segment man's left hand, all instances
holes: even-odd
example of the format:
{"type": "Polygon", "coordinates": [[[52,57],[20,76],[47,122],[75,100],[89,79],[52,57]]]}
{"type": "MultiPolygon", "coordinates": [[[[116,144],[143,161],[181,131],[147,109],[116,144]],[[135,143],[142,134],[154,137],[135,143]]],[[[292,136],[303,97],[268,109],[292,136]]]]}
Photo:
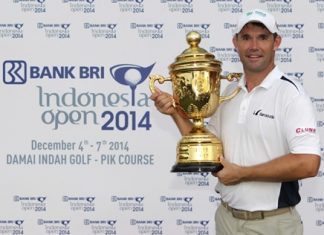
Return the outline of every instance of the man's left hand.
{"type": "Polygon", "coordinates": [[[224,158],[222,155],[220,158],[220,162],[223,166],[223,169],[217,172],[211,174],[218,178],[219,181],[225,185],[234,185],[240,183],[242,178],[241,179],[242,175],[240,173],[242,168],[240,166],[233,163],[231,163],[224,158]]]}

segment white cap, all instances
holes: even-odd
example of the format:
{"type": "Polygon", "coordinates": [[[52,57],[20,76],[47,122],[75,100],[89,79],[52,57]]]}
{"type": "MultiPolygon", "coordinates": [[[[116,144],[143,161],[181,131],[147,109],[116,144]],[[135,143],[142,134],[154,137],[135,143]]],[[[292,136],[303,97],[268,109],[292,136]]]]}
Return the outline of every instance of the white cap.
{"type": "Polygon", "coordinates": [[[275,33],[279,34],[279,32],[276,21],[273,15],[272,16],[269,12],[259,9],[255,9],[247,11],[239,18],[237,25],[237,26],[234,32],[235,34],[239,33],[246,24],[250,22],[259,22],[263,24],[271,33],[275,33]]]}

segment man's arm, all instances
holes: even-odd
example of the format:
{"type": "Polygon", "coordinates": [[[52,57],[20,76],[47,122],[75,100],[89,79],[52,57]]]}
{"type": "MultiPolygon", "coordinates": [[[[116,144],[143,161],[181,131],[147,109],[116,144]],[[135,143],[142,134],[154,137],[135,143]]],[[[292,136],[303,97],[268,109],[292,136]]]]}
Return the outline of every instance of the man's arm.
{"type": "Polygon", "coordinates": [[[222,158],[221,162],[224,167],[222,170],[216,173],[212,174],[218,178],[220,182],[226,185],[233,185],[241,182],[248,181],[280,182],[292,181],[310,177],[316,176],[318,172],[320,164],[320,156],[312,154],[289,154],[264,163],[252,166],[243,167],[229,162],[222,158]]]}

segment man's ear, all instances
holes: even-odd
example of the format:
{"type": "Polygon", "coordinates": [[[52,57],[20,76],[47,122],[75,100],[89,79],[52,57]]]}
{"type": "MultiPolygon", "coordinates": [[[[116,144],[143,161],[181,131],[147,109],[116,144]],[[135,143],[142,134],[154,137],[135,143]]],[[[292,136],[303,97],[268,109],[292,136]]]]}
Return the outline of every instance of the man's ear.
{"type": "Polygon", "coordinates": [[[278,49],[280,45],[282,40],[281,36],[277,35],[274,40],[274,50],[277,50],[278,49]]]}
{"type": "Polygon", "coordinates": [[[236,50],[237,48],[237,35],[235,34],[232,39],[232,42],[236,50]]]}

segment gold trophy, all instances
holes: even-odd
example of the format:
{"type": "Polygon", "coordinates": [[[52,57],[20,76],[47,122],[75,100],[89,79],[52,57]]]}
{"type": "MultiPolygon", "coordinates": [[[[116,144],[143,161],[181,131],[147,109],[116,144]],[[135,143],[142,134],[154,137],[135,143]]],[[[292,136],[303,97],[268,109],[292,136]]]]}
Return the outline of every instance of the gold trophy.
{"type": "Polygon", "coordinates": [[[241,77],[241,73],[231,73],[226,76],[220,75],[222,62],[215,59],[215,56],[209,53],[204,49],[198,46],[201,40],[200,34],[194,31],[188,33],[186,38],[190,47],[182,52],[182,54],[177,57],[175,62],[169,66],[169,71],[170,77],[167,78],[159,75],[150,75],[150,91],[155,94],[155,80],[162,84],[166,81],[172,81],[174,107],[185,117],[193,120],[193,127],[190,133],[183,136],[177,145],[177,151],[176,164],[172,167],[171,172],[216,172],[222,169],[219,156],[223,155],[222,141],[204,127],[204,118],[210,117],[216,110],[219,104],[226,100],[233,98],[240,90],[238,87],[233,93],[228,96],[220,96],[220,83],[221,79],[226,79],[229,81],[237,80],[241,77]]]}

